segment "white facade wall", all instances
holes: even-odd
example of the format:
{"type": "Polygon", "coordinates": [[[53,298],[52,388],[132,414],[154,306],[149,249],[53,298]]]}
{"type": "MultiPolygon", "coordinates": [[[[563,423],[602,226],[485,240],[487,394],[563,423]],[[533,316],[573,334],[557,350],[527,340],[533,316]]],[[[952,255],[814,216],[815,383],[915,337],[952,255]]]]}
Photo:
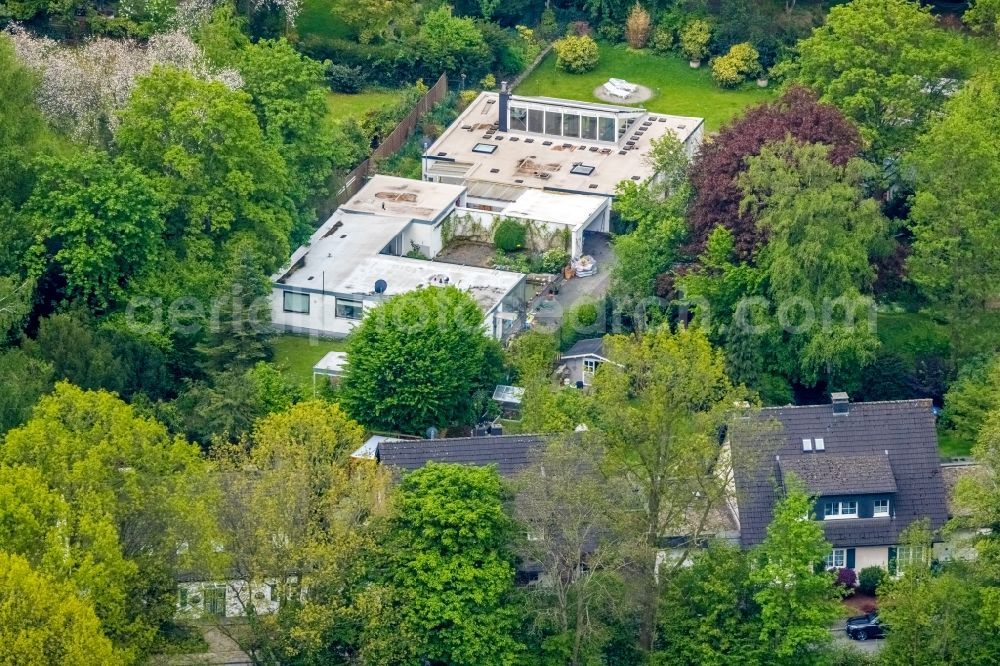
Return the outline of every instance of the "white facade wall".
{"type": "MultiPolygon", "coordinates": [[[[360,321],[336,317],[336,299],[333,295],[313,293],[308,294],[310,304],[309,313],[284,312],[284,289],[274,286],[272,290],[272,323],[277,327],[294,332],[336,338],[345,337],[360,321]]],[[[360,297],[366,311],[378,304],[377,299],[360,297]]],[[[293,288],[286,291],[298,291],[293,288]]]]}
{"type": "Polygon", "coordinates": [[[277,599],[276,581],[270,581],[254,584],[239,580],[179,583],[176,605],[176,617],[188,619],[198,619],[210,615],[210,610],[206,605],[213,589],[225,591],[225,617],[237,617],[245,615],[248,604],[252,601],[256,614],[268,614],[276,612],[279,606],[277,599]]]}
{"type": "Polygon", "coordinates": [[[402,232],[402,244],[401,253],[405,255],[413,249],[414,244],[419,247],[422,253],[429,259],[435,258],[442,248],[441,228],[440,224],[425,223],[414,221],[402,232]]]}
{"type": "Polygon", "coordinates": [[[871,546],[869,547],[861,547],[855,548],[855,571],[859,571],[867,567],[878,566],[888,569],[888,546],[871,546]]]}

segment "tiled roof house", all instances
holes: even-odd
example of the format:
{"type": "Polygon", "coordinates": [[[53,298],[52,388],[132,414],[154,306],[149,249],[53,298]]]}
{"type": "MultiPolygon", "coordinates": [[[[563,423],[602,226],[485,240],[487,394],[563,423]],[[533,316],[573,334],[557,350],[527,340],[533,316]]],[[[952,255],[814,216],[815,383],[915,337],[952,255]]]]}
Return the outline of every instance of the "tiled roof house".
{"type": "Polygon", "coordinates": [[[794,474],[816,498],[815,517],[823,522],[826,539],[835,547],[826,564],[832,567],[864,568],[875,564],[890,568],[914,555],[910,550],[900,551],[901,532],[913,522],[926,517],[935,532],[949,519],[931,400],[850,403],[846,394],[834,394],[831,404],[764,408],[755,424],[769,423],[769,428],[759,428],[736,422],[731,432],[741,545],[748,548],[763,541],[776,503],[789,476],[794,474]]]}
{"type": "Polygon", "coordinates": [[[525,468],[535,456],[541,455],[545,445],[541,435],[501,435],[428,440],[386,440],[378,444],[376,458],[382,464],[404,471],[419,469],[429,462],[452,463],[480,466],[495,464],[501,476],[513,476],[525,468]]]}

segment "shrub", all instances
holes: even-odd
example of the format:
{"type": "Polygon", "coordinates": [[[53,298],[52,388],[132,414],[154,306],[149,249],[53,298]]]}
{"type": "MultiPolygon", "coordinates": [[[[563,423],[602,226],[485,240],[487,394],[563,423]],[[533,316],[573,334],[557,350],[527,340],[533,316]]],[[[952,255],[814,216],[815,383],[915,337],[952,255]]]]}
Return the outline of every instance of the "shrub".
{"type": "Polygon", "coordinates": [[[570,258],[569,253],[561,249],[552,249],[543,253],[541,257],[541,271],[548,273],[557,273],[561,271],[563,267],[567,265],[570,258]]]}
{"type": "Polygon", "coordinates": [[[734,87],[744,82],[747,78],[758,76],[761,72],[758,52],[750,43],[741,43],[732,46],[728,53],[715,59],[712,64],[712,76],[721,87],[734,87]]]}
{"type": "Polygon", "coordinates": [[[846,589],[852,593],[857,583],[857,575],[853,569],[844,567],[837,571],[836,582],[837,585],[846,589]]]}
{"type": "Polygon", "coordinates": [[[550,39],[554,37],[558,34],[558,27],[555,12],[550,8],[543,11],[540,21],[538,31],[543,39],[550,39]]]}
{"type": "Polygon", "coordinates": [[[497,248],[505,252],[513,252],[524,248],[526,240],[526,231],[524,226],[516,221],[511,219],[506,219],[499,223],[494,231],[494,243],[497,248]]]}
{"type": "Polygon", "coordinates": [[[606,21],[597,28],[597,33],[600,38],[611,43],[619,43],[625,38],[625,30],[619,25],[611,21],[606,21]]]}
{"type": "Polygon", "coordinates": [[[582,73],[592,70],[597,66],[599,59],[599,51],[597,43],[590,36],[569,36],[555,42],[554,46],[557,56],[556,65],[558,69],[571,73],[582,73]]]}
{"type": "Polygon", "coordinates": [[[675,41],[673,30],[667,26],[660,24],[654,31],[651,40],[651,46],[654,52],[663,55],[667,55],[672,51],[675,41]]]}
{"type": "Polygon", "coordinates": [[[364,85],[364,77],[360,68],[336,63],[327,63],[325,70],[325,78],[330,88],[336,92],[353,94],[361,92],[364,85]]]}
{"type": "Polygon", "coordinates": [[[879,586],[880,586],[887,576],[886,570],[879,566],[871,566],[861,569],[858,578],[858,589],[863,593],[869,595],[875,595],[879,586]]]}
{"type": "Polygon", "coordinates": [[[579,20],[568,24],[566,36],[591,36],[592,32],[590,24],[586,21],[579,20]]]}
{"type": "Polygon", "coordinates": [[[708,55],[708,46],[711,36],[711,29],[709,23],[704,20],[698,19],[688,23],[681,32],[680,39],[680,43],[682,51],[691,61],[699,61],[708,55]]]}
{"type": "Polygon", "coordinates": [[[641,49],[646,47],[650,37],[651,29],[651,19],[649,13],[637,1],[632,8],[627,18],[625,28],[625,38],[631,48],[635,49],[641,49]]]}
{"type": "Polygon", "coordinates": [[[492,90],[496,88],[497,84],[495,76],[491,73],[489,73],[480,80],[480,87],[484,90],[492,90]]]}
{"type": "Polygon", "coordinates": [[[478,97],[479,91],[472,89],[462,91],[459,95],[459,108],[464,109],[478,97]]]}

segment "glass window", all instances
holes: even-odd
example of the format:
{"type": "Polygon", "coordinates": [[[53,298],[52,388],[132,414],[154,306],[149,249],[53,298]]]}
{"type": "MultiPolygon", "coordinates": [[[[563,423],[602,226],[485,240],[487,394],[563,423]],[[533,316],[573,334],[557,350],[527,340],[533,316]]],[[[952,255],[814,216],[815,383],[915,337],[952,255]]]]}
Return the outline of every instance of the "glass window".
{"type": "Polygon", "coordinates": [[[585,116],[581,116],[581,133],[580,135],[582,139],[596,140],[597,136],[597,117],[583,115],[585,116]]]}
{"type": "Polygon", "coordinates": [[[837,518],[845,518],[856,517],[858,509],[857,501],[835,501],[824,503],[824,519],[837,518]]]}
{"type": "Polygon", "coordinates": [[[564,119],[563,132],[564,136],[569,137],[578,138],[580,135],[580,116],[575,114],[564,114],[564,119]]]}
{"type": "Polygon", "coordinates": [[[843,515],[856,516],[858,507],[856,501],[841,502],[841,512],[843,515]]]}
{"type": "Polygon", "coordinates": [[[509,129],[513,131],[527,131],[527,109],[523,107],[510,107],[509,125],[509,129]]]}
{"type": "Polygon", "coordinates": [[[490,154],[494,153],[497,149],[497,145],[495,144],[478,143],[473,147],[472,151],[477,153],[490,154]]]}
{"type": "Polygon", "coordinates": [[[528,131],[534,133],[544,133],[543,118],[543,111],[538,109],[529,109],[528,114],[528,131]]]}
{"type": "Polygon", "coordinates": [[[874,508],[873,515],[877,517],[889,516],[889,499],[879,499],[874,501],[874,508]]]}
{"type": "Polygon", "coordinates": [[[579,164],[573,165],[570,171],[572,174],[589,176],[594,172],[595,168],[593,165],[579,164]]]}
{"type": "Polygon", "coordinates": [[[188,592],[187,588],[181,587],[178,591],[178,596],[179,606],[183,608],[188,607],[188,592]]]}
{"type": "Polygon", "coordinates": [[[335,317],[356,320],[363,319],[363,302],[358,300],[339,298],[336,299],[336,304],[335,317]]]}
{"type": "Polygon", "coordinates": [[[545,134],[561,136],[562,122],[562,113],[549,111],[545,111],[545,134]]]}
{"type": "Polygon", "coordinates": [[[614,118],[604,117],[600,117],[598,121],[599,125],[598,139],[601,141],[616,142],[615,123],[614,118]]]}
{"type": "Polygon", "coordinates": [[[309,294],[286,291],[283,294],[283,310],[286,312],[308,314],[310,311],[309,294]]]}
{"type": "Polygon", "coordinates": [[[846,565],[846,549],[840,548],[834,548],[830,554],[828,554],[825,561],[826,567],[831,568],[844,568],[846,565]]]}
{"type": "Polygon", "coordinates": [[[902,572],[906,566],[927,561],[927,556],[924,546],[899,546],[897,549],[897,555],[896,568],[897,572],[902,572]]]}

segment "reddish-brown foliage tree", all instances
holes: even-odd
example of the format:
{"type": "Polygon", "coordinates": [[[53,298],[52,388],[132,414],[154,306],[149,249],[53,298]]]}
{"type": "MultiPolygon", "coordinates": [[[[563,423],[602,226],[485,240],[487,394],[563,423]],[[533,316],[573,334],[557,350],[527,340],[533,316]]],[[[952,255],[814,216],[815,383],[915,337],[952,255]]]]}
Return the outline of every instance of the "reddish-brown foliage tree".
{"type": "Polygon", "coordinates": [[[690,177],[695,193],[689,211],[690,243],[687,249],[694,256],[700,254],[712,230],[721,223],[733,232],[736,250],[741,259],[749,260],[764,238],[752,214],[741,214],[739,208],[743,195],[736,183],[737,176],[745,170],[747,158],[758,155],[764,145],[790,136],[803,142],[828,144],[832,147],[829,155],[832,163],[842,165],[858,153],[862,143],[859,132],[834,106],[819,103],[814,93],[806,88],[793,86],[775,101],[750,108],[744,114],[725,125],[713,141],[704,145],[690,167],[690,177]]]}

